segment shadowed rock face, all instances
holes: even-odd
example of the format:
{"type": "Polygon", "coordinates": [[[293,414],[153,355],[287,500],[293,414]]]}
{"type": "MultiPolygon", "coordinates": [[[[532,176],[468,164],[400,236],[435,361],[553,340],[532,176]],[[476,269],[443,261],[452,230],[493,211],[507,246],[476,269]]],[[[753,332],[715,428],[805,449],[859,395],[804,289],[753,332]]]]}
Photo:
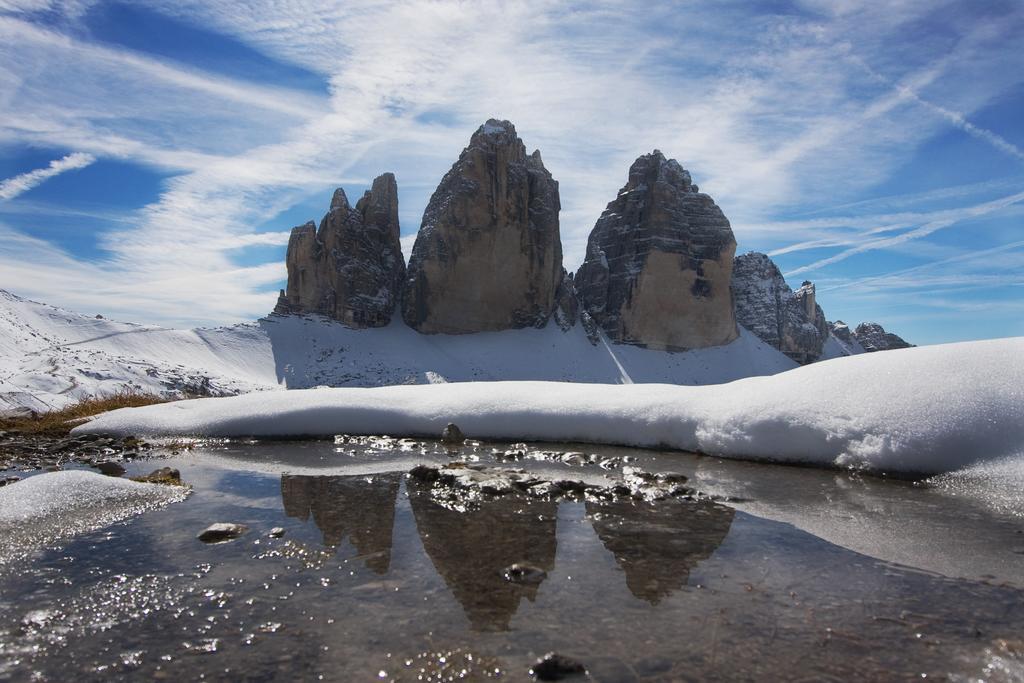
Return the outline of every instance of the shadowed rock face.
{"type": "Polygon", "coordinates": [[[567,331],[576,324],[579,313],[578,298],[573,279],[573,274],[567,273],[563,267],[561,282],[556,293],[556,306],[553,316],[560,329],[567,331]]]}
{"type": "Polygon", "coordinates": [[[278,303],[277,312],[305,312],[318,313],[338,320],[353,328],[387,326],[398,301],[405,274],[405,265],[399,241],[397,186],[393,174],[387,173],[375,179],[371,189],[352,208],[342,188],[335,190],[330,209],[317,230],[312,222],[292,229],[287,252],[288,284],[278,303]]]}
{"type": "Polygon", "coordinates": [[[854,338],[859,342],[866,352],[871,352],[894,349],[907,348],[914,346],[895,334],[887,332],[880,324],[869,322],[858,324],[853,333],[854,338]]]}
{"type": "Polygon", "coordinates": [[[538,151],[528,155],[511,122],[491,120],[479,128],[430,199],[411,255],[403,293],[402,312],[406,324],[421,332],[458,334],[545,325],[556,306],[556,292],[563,276],[558,214],[560,209],[558,184],[544,166],[538,151]]]}
{"type": "Polygon", "coordinates": [[[725,344],[738,336],[730,289],[735,243],[730,224],[714,201],[692,184],[689,173],[674,160],[667,160],[659,150],[638,158],[630,168],[628,181],[598,220],[590,236],[585,260],[574,281],[585,309],[611,340],[665,350],[681,350],[725,344]]]}
{"type": "Polygon", "coordinates": [[[813,362],[821,356],[823,346],[829,334],[829,327],[822,310],[816,303],[814,285],[806,281],[795,293],[789,286],[775,263],[764,253],[752,252],[736,257],[732,277],[732,287],[735,301],[737,321],[767,343],[801,364],[813,362]]]}
{"type": "Polygon", "coordinates": [[[853,338],[853,334],[846,323],[841,320],[837,320],[837,321],[829,323],[830,333],[835,337],[846,344],[851,344],[857,341],[853,338]]]}
{"type": "Polygon", "coordinates": [[[629,591],[637,598],[655,604],[686,585],[691,570],[712,555],[725,539],[731,527],[734,509],[713,503],[693,503],[678,501],[662,501],[655,505],[628,500],[606,502],[586,502],[587,515],[602,544],[612,553],[623,571],[629,591]]]}
{"type": "Polygon", "coordinates": [[[390,564],[395,507],[401,480],[399,472],[366,476],[306,476],[282,475],[281,482],[283,507],[287,516],[306,521],[311,517],[323,536],[323,545],[330,547],[340,546],[346,535],[369,569],[379,574],[387,573],[390,564]]]}

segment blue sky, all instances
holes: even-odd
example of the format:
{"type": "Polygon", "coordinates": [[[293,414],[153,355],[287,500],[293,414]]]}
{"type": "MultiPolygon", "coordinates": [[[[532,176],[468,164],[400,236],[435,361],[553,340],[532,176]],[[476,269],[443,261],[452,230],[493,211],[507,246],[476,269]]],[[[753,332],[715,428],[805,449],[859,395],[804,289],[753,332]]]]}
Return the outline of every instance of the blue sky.
{"type": "Polygon", "coordinates": [[[269,311],[284,280],[284,247],[290,227],[322,216],[337,185],[356,198],[381,171],[396,173],[406,254],[430,194],[477,126],[491,116],[513,120],[529,149],[537,148],[560,185],[566,267],[578,266],[593,222],[625,181],[630,161],[655,147],[682,162],[731,219],[740,249],[771,253],[793,286],[812,279],[827,317],[853,323],[871,319],[919,344],[1024,334],[1024,11],[1022,2],[861,1],[681,2],[638,8],[633,2],[320,2],[308,0],[189,1],[0,0],[0,288],[81,311],[168,325],[210,325],[255,318],[269,311]]]}

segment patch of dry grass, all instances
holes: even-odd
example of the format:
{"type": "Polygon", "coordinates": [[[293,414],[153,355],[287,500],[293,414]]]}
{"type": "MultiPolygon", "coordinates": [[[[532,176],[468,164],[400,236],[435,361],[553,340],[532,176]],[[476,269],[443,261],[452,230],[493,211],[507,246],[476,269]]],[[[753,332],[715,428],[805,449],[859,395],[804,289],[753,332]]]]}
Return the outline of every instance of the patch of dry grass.
{"type": "Polygon", "coordinates": [[[143,406],[166,402],[166,398],[129,389],[125,389],[110,395],[87,398],[67,407],[34,416],[6,418],[0,418],[0,431],[12,431],[39,436],[56,437],[66,436],[81,419],[118,408],[143,406]]]}

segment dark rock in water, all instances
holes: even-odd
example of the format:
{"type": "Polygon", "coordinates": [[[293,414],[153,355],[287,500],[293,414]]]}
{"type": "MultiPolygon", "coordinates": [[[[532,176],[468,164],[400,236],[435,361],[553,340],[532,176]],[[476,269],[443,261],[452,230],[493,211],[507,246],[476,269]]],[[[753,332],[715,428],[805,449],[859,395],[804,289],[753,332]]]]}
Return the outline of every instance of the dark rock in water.
{"type": "Polygon", "coordinates": [[[909,348],[914,346],[895,334],[889,333],[879,324],[871,322],[866,322],[858,325],[853,334],[854,338],[859,342],[866,352],[871,352],[905,348],[909,348]]]}
{"type": "Polygon", "coordinates": [[[455,462],[445,466],[418,465],[408,473],[409,479],[426,483],[432,487],[437,498],[461,505],[473,504],[503,496],[525,495],[535,499],[581,499],[607,500],[622,497],[651,502],[673,498],[691,500],[702,497],[700,493],[686,486],[684,475],[666,473],[652,474],[633,467],[624,467],[622,481],[607,483],[591,483],[568,479],[546,480],[522,469],[495,467],[485,465],[455,462]]]}
{"type": "Polygon", "coordinates": [[[439,477],[439,468],[421,464],[414,467],[407,473],[410,478],[426,481],[436,481],[439,477]]]}
{"type": "Polygon", "coordinates": [[[279,538],[285,535],[286,531],[283,527],[274,527],[267,533],[268,537],[273,538],[279,538]]]}
{"type": "Polygon", "coordinates": [[[248,527],[244,525],[232,523],[216,523],[211,525],[201,532],[196,538],[205,543],[220,543],[230,541],[239,537],[248,531],[248,527]]]}
{"type": "Polygon", "coordinates": [[[442,432],[441,437],[441,441],[446,444],[462,444],[465,440],[465,436],[457,425],[453,423],[448,423],[442,432]]]}
{"type": "Polygon", "coordinates": [[[690,174],[677,162],[656,151],[639,157],[630,168],[628,182],[601,215],[589,237],[585,260],[573,281],[586,311],[611,340],[661,350],[681,350],[725,344],[738,337],[730,287],[736,243],[729,221],[712,199],[692,184],[690,174]]]}
{"type": "Polygon", "coordinates": [[[687,482],[689,478],[687,476],[680,473],[670,472],[660,472],[655,474],[656,480],[667,484],[683,484],[687,482]]]}
{"type": "Polygon", "coordinates": [[[491,119],[478,129],[430,198],[410,258],[402,298],[402,316],[409,326],[423,333],[459,334],[544,326],[556,307],[556,291],[562,281],[562,255],[558,216],[560,208],[558,184],[543,165],[539,151],[529,155],[511,122],[491,119]]]}
{"type": "Polygon", "coordinates": [[[763,341],[784,353],[798,363],[805,364],[819,359],[830,328],[822,310],[817,304],[814,284],[806,280],[796,292],[790,288],[776,264],[764,253],[752,252],[736,257],[732,277],[732,288],[735,300],[737,322],[752,332],[763,341]]]}
{"type": "Polygon", "coordinates": [[[0,487],[15,483],[21,480],[21,478],[15,475],[7,475],[9,476],[0,477],[0,487]]]}
{"type": "Polygon", "coordinates": [[[133,477],[132,479],[139,482],[182,486],[179,469],[174,468],[164,467],[153,471],[146,475],[138,477],[133,477]]]}
{"type": "Polygon", "coordinates": [[[529,672],[539,681],[556,681],[579,676],[587,675],[586,667],[581,663],[571,658],[557,653],[552,652],[545,655],[534,664],[529,672]]]}
{"type": "Polygon", "coordinates": [[[557,490],[569,493],[583,493],[588,489],[588,485],[582,481],[576,480],[569,480],[563,479],[551,482],[557,490]]]}
{"type": "Polygon", "coordinates": [[[544,569],[525,563],[514,563],[504,570],[503,575],[507,581],[514,583],[527,584],[540,583],[547,577],[547,573],[544,569]]]}
{"type": "Polygon", "coordinates": [[[93,466],[103,474],[108,476],[119,477],[126,472],[125,468],[120,464],[114,461],[107,460],[95,463],[93,466]]]}
{"type": "Polygon", "coordinates": [[[397,186],[393,173],[385,173],[374,180],[373,185],[352,208],[342,188],[335,190],[329,211],[321,221],[319,229],[311,222],[293,229],[289,241],[286,259],[288,274],[287,289],[281,293],[275,312],[284,314],[303,312],[317,313],[336,319],[353,328],[380,327],[388,324],[400,297],[401,284],[405,277],[405,264],[399,241],[398,201],[397,186]]]}

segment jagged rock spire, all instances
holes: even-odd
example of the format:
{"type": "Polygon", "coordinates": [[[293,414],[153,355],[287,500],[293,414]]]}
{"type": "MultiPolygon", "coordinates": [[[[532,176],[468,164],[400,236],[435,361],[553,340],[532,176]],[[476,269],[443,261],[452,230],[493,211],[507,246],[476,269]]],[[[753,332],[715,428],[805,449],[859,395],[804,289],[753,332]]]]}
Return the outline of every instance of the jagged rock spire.
{"type": "Polygon", "coordinates": [[[276,309],[280,312],[310,312],[324,314],[355,328],[384,326],[388,324],[398,302],[405,269],[399,238],[397,183],[393,174],[385,173],[374,180],[372,187],[352,208],[343,189],[339,188],[334,192],[329,210],[318,228],[311,222],[292,229],[287,253],[288,285],[276,309]]]}
{"type": "Polygon", "coordinates": [[[801,364],[811,363],[820,357],[829,333],[829,326],[821,309],[817,304],[814,284],[806,280],[795,293],[786,282],[779,268],[765,253],[751,252],[736,257],[732,277],[732,285],[735,302],[737,321],[765,342],[801,364]]]}
{"type": "Polygon", "coordinates": [[[512,123],[491,119],[478,128],[429,201],[411,256],[404,286],[402,312],[405,323],[422,332],[458,334],[545,325],[556,306],[556,292],[562,280],[562,258],[558,215],[560,208],[558,184],[544,166],[538,151],[529,156],[512,123]]]}
{"type": "Polygon", "coordinates": [[[729,286],[736,243],[728,220],[710,197],[699,192],[688,173],[676,160],[667,159],[658,149],[637,159],[630,167],[628,181],[598,220],[588,240],[586,258],[574,281],[586,311],[611,340],[670,351],[725,344],[738,336],[729,286]]]}

